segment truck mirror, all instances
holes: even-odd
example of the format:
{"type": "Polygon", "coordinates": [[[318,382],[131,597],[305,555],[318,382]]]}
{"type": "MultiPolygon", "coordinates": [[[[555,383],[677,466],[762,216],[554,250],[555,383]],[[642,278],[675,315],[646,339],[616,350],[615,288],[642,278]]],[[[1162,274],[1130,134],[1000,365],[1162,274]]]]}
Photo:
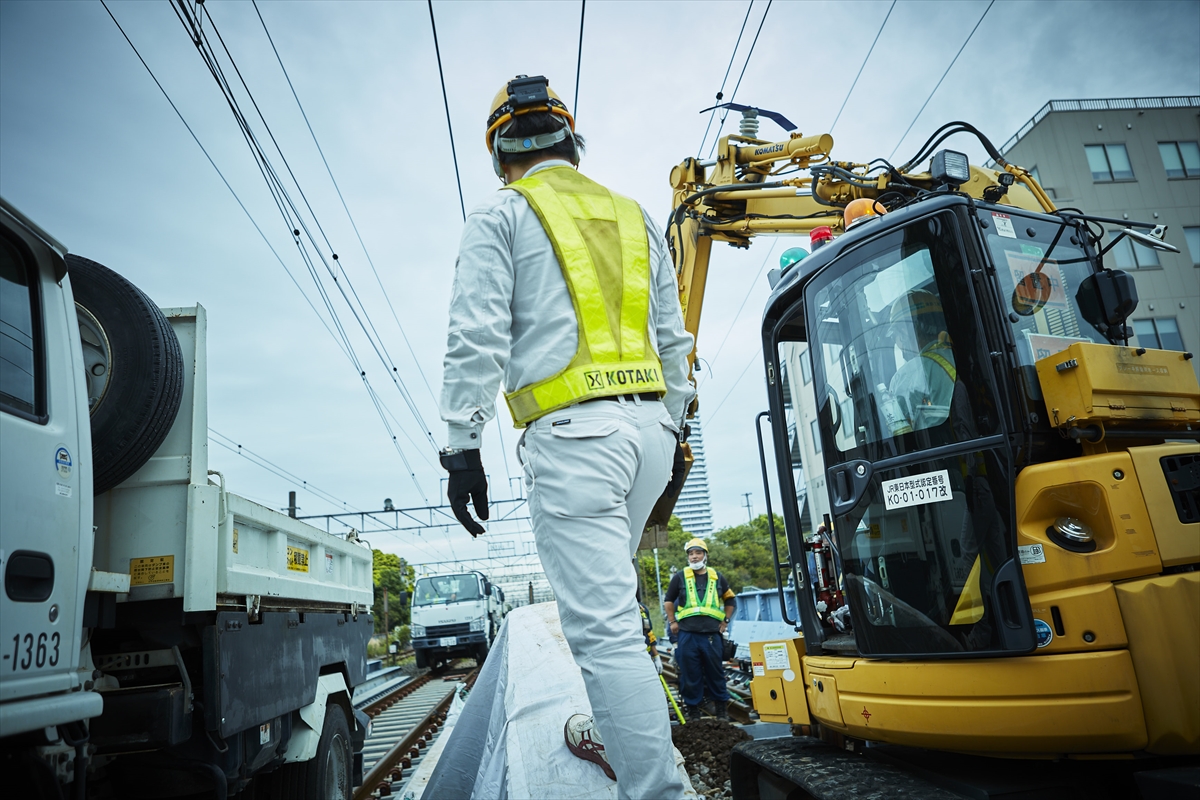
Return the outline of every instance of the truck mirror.
{"type": "Polygon", "coordinates": [[[1103,270],[1089,276],[1082,281],[1075,296],[1083,318],[1109,338],[1128,338],[1123,324],[1134,312],[1138,303],[1137,289],[1132,276],[1122,270],[1103,270]]]}
{"type": "Polygon", "coordinates": [[[402,606],[408,605],[409,600],[409,593],[406,591],[401,591],[398,596],[399,602],[402,606]]]}

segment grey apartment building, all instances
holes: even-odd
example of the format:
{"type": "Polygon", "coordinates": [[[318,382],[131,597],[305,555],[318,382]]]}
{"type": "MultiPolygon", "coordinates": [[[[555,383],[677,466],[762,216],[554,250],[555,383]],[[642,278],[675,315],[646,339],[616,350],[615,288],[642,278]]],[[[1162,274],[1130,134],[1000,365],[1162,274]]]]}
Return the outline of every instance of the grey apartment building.
{"type": "MultiPolygon", "coordinates": [[[[1180,254],[1153,251],[1124,239],[1105,256],[1105,265],[1134,274],[1140,301],[1131,321],[1139,347],[1198,351],[1200,343],[1200,96],[1136,98],[1049,101],[1000,149],[1006,160],[1031,170],[1059,207],[1077,208],[1091,215],[1167,225],[1166,241],[1180,249],[1180,254]]],[[[1106,222],[1106,244],[1122,226],[1106,222]]]]}

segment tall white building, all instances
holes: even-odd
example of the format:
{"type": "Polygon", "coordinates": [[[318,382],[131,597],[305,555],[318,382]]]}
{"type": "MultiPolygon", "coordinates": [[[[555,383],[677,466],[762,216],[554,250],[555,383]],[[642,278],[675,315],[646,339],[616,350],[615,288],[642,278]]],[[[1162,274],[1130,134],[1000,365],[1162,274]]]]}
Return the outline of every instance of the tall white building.
{"type": "Polygon", "coordinates": [[[694,461],[675,507],[674,514],[680,518],[683,529],[694,536],[706,537],[712,533],[714,526],[702,437],[700,416],[698,415],[688,421],[691,431],[687,441],[692,450],[694,461]]]}

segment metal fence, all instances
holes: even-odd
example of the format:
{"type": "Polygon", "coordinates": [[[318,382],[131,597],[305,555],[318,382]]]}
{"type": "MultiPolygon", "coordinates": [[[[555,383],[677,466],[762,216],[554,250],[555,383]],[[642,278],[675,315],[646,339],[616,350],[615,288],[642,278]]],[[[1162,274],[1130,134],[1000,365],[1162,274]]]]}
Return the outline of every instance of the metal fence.
{"type": "Polygon", "coordinates": [[[1005,155],[1050,112],[1071,111],[1171,109],[1169,108],[1200,108],[1200,96],[1171,96],[1169,97],[1098,99],[1054,100],[1049,101],[1000,148],[1000,154],[1005,155]]]}

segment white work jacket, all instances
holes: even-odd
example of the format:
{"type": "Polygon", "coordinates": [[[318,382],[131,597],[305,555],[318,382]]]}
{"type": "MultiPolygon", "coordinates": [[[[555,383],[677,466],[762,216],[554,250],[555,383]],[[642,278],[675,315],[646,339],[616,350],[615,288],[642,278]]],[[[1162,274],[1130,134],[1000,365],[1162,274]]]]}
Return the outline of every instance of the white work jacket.
{"type": "MultiPolygon", "coordinates": [[[[448,425],[449,447],[471,449],[481,447],[483,426],[494,417],[498,389],[510,392],[552,376],[567,366],[579,347],[576,315],[562,270],[541,221],[523,196],[513,190],[499,190],[468,215],[460,244],[449,314],[448,340],[440,405],[441,417],[448,425]]],[[[686,408],[695,393],[688,379],[687,357],[693,346],[693,338],[684,328],[674,270],[661,231],[643,209],[649,243],[651,270],[649,337],[661,362],[667,392],[663,401],[674,423],[681,426],[686,408]]],[[[571,164],[563,160],[551,160],[533,166],[526,175],[545,168],[571,164]]]]}

